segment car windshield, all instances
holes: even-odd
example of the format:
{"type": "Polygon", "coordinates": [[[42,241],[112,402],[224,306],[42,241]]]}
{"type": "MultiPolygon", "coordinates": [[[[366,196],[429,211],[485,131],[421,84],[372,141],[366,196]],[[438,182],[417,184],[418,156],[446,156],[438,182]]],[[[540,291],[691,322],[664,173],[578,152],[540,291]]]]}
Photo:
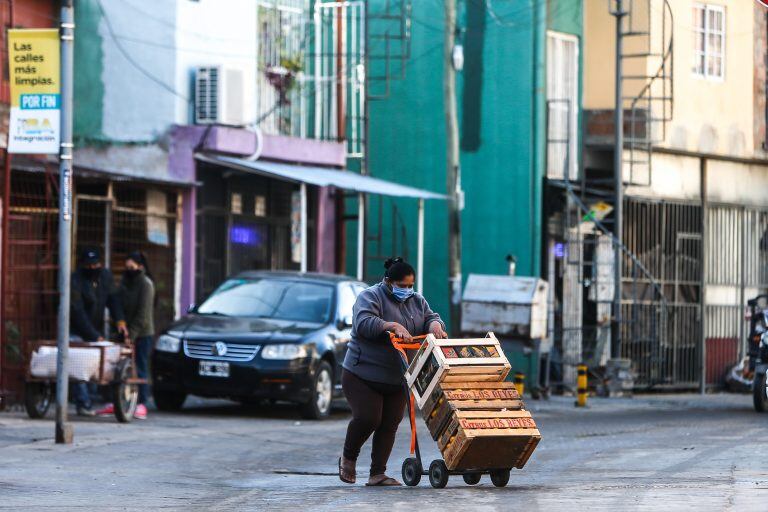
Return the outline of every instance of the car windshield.
{"type": "Polygon", "coordinates": [[[225,282],[206,300],[197,308],[196,313],[204,315],[259,317],[318,323],[327,322],[330,314],[333,287],[329,285],[277,279],[251,278],[247,279],[230,279],[225,282]]]}

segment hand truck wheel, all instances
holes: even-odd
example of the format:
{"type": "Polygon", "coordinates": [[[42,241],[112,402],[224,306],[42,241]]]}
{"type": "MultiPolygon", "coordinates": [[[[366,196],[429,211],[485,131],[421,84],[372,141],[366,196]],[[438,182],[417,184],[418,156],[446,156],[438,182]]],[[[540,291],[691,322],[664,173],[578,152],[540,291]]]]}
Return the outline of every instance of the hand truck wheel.
{"type": "Polygon", "coordinates": [[[479,483],[481,479],[481,473],[477,472],[472,472],[474,473],[466,473],[462,475],[464,482],[468,485],[475,485],[479,483]]]}
{"type": "Polygon", "coordinates": [[[503,487],[507,485],[509,481],[510,477],[510,469],[501,469],[499,470],[494,470],[490,471],[490,477],[493,484],[497,487],[503,487]]]}
{"type": "Polygon", "coordinates": [[[422,467],[418,459],[411,457],[404,460],[402,466],[402,476],[404,483],[408,486],[417,486],[421,480],[422,472],[422,467]]]}
{"type": "Polygon", "coordinates": [[[435,488],[444,488],[447,484],[449,476],[448,470],[444,460],[433,460],[429,469],[429,478],[431,485],[435,488]]]}

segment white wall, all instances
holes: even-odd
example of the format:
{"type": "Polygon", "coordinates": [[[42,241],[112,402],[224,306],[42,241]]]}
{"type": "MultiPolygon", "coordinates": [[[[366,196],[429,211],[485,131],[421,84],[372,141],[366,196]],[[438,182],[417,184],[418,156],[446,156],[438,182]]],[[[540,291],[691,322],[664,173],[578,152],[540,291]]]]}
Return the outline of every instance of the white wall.
{"type": "Polygon", "coordinates": [[[110,34],[106,19],[102,19],[99,26],[104,58],[102,80],[104,85],[103,132],[110,139],[123,142],[156,142],[172,124],[189,124],[192,118],[193,70],[198,65],[223,65],[244,69],[247,120],[256,119],[253,98],[256,68],[257,18],[257,0],[102,0],[106,15],[117,38],[117,43],[110,34]],[[119,42],[128,58],[118,46],[119,42]]]}
{"type": "MultiPolygon", "coordinates": [[[[213,65],[218,64],[243,70],[245,83],[245,119],[250,122],[256,119],[254,98],[257,56],[257,0],[178,0],[177,15],[176,47],[177,46],[175,78],[178,87],[191,95],[194,67],[202,65],[213,65]]],[[[176,102],[176,122],[186,124],[191,122],[190,108],[179,98],[176,102]]]]}

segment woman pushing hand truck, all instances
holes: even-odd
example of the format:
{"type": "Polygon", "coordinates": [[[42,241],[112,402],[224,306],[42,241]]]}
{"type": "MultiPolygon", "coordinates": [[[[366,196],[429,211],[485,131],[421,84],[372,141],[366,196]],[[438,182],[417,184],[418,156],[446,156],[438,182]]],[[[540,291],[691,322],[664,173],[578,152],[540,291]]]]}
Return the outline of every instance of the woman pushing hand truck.
{"type": "Polygon", "coordinates": [[[373,435],[368,486],[396,486],[402,483],[385,475],[386,465],[393,446],[398,426],[402,419],[408,398],[403,379],[401,356],[390,341],[390,333],[407,344],[416,336],[430,333],[439,338],[447,338],[445,325],[438,314],[432,311],[424,297],[414,292],[415,270],[400,257],[386,260],[384,280],[359,294],[353,309],[353,325],[342,373],[342,388],[352,411],[352,418],[348,427],[342,455],[338,462],[340,479],[347,483],[356,483],[356,462],[362,445],[373,435]]]}

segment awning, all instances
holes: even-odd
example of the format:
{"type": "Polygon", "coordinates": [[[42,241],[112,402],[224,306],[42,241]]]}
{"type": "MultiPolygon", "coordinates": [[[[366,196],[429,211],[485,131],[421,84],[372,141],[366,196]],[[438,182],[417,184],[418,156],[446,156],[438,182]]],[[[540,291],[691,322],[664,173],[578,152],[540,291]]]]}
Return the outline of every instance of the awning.
{"type": "Polygon", "coordinates": [[[447,199],[444,195],[379,179],[349,171],[258,160],[252,161],[239,158],[217,155],[196,154],[196,158],[201,161],[282,180],[297,183],[303,183],[316,186],[331,186],[361,193],[421,199],[447,199]]]}
{"type": "Polygon", "coordinates": [[[350,171],[257,160],[254,161],[225,156],[196,153],[195,158],[200,161],[258,175],[300,184],[301,211],[300,216],[301,233],[300,237],[301,247],[300,267],[302,272],[307,272],[307,248],[308,244],[307,227],[307,185],[322,186],[332,186],[342,189],[353,191],[358,194],[357,277],[362,281],[364,272],[365,206],[363,194],[372,194],[418,199],[417,220],[417,261],[416,290],[423,293],[424,226],[425,200],[432,199],[446,199],[445,195],[402,185],[368,176],[361,175],[350,171]]]}

